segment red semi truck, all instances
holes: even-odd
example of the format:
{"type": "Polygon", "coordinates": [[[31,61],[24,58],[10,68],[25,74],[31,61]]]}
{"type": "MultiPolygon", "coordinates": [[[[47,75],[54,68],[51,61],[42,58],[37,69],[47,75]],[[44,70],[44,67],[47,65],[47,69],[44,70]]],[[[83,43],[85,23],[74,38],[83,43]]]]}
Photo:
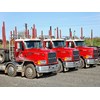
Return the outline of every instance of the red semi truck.
{"type": "Polygon", "coordinates": [[[70,67],[71,68],[78,68],[80,65],[80,58],[79,51],[77,49],[73,48],[69,48],[65,47],[65,43],[64,39],[59,39],[58,36],[58,27],[57,30],[57,39],[53,39],[51,38],[52,36],[52,30],[50,26],[49,36],[50,34],[50,39],[44,39],[43,42],[44,47],[54,50],[57,54],[57,56],[59,64],[59,71],[57,72],[68,71],[70,67]]]}
{"type": "MultiPolygon", "coordinates": [[[[9,44],[9,49],[0,49],[0,70],[2,70],[10,76],[16,76],[17,72],[21,72],[22,76],[26,76],[26,77],[31,79],[36,77],[37,76],[39,77],[41,74],[46,73],[52,72],[57,73],[57,72],[59,68],[56,55],[56,52],[52,50],[43,48],[42,45],[42,43],[40,39],[35,39],[37,38],[31,39],[14,39],[12,36],[9,44]]],[[[4,33],[5,30],[1,31],[4,33]]],[[[4,25],[3,27],[5,27],[4,25]]],[[[33,34],[35,34],[34,32],[33,34]]]]}
{"type": "Polygon", "coordinates": [[[81,38],[79,39],[77,38],[76,40],[74,36],[72,39],[72,33],[70,28],[69,32],[70,30],[70,39],[67,39],[66,42],[66,47],[75,48],[79,50],[80,55],[81,59],[80,57],[81,61],[81,67],[80,65],[81,68],[90,67],[96,65],[97,65],[98,61],[98,52],[97,48],[93,47],[87,47],[85,44],[85,42],[83,36],[83,30],[81,27],[81,38]]]}

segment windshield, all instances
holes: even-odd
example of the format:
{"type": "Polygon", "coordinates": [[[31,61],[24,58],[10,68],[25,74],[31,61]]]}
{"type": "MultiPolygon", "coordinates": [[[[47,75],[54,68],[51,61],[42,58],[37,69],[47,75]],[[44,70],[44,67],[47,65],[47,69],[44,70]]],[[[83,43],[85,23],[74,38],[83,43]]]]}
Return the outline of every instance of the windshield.
{"type": "Polygon", "coordinates": [[[42,48],[42,44],[41,41],[25,41],[26,47],[27,48],[42,48]]]}
{"type": "Polygon", "coordinates": [[[85,42],[83,41],[75,41],[76,46],[85,46],[85,42]]]}
{"type": "Polygon", "coordinates": [[[65,42],[63,41],[53,41],[54,47],[65,47],[65,42]]]}

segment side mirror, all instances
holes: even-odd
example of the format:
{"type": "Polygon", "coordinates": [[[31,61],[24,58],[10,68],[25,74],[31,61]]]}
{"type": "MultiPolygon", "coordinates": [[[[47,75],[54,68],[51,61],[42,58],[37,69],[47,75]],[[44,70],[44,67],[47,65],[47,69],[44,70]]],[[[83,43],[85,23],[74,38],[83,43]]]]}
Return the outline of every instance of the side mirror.
{"type": "Polygon", "coordinates": [[[20,50],[21,49],[16,49],[16,52],[19,52],[20,50]]]}
{"type": "Polygon", "coordinates": [[[17,51],[15,52],[23,51],[24,49],[19,48],[15,50],[17,51]]]}

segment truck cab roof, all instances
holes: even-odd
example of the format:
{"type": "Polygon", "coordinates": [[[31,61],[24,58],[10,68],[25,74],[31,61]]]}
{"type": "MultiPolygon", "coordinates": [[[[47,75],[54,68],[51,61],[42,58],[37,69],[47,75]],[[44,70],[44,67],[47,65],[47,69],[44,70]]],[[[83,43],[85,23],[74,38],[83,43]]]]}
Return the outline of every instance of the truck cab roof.
{"type": "Polygon", "coordinates": [[[44,39],[44,41],[64,41],[64,39],[44,39]]]}
{"type": "Polygon", "coordinates": [[[34,39],[17,39],[14,41],[42,41],[40,39],[36,38],[34,39]]]}
{"type": "Polygon", "coordinates": [[[68,41],[84,41],[84,39],[68,39],[70,40],[65,40],[68,41]]]}

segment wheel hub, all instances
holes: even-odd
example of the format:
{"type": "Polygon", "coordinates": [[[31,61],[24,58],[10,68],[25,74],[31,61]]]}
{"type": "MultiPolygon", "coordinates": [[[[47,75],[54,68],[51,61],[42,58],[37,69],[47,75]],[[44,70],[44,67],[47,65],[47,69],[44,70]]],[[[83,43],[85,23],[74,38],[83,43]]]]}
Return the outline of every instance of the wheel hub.
{"type": "Polygon", "coordinates": [[[33,74],[33,70],[31,68],[27,68],[26,71],[26,75],[28,76],[32,76],[33,74]]]}
{"type": "Polygon", "coordinates": [[[8,70],[11,75],[14,73],[14,68],[13,67],[9,67],[9,70],[8,70]]]}

